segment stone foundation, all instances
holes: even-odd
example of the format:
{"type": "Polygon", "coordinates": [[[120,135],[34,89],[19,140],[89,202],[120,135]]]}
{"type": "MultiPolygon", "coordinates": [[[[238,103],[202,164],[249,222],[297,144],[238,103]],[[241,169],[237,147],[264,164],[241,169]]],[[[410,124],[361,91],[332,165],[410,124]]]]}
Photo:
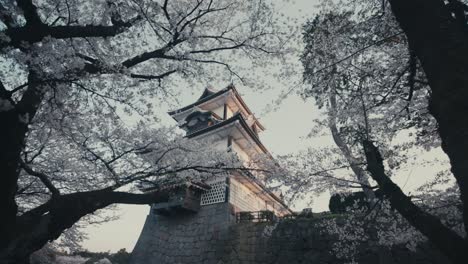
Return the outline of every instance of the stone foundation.
{"type": "MultiPolygon", "coordinates": [[[[287,220],[276,223],[235,223],[235,217],[231,206],[227,203],[204,206],[197,214],[169,217],[149,214],[141,235],[134,249],[130,263],[135,264],[158,264],[199,263],[208,264],[273,263],[278,264],[285,263],[289,264],[300,263],[341,263],[350,262],[337,259],[330,251],[334,238],[320,231],[318,225],[319,219],[307,219],[287,220]]],[[[448,263],[445,259],[433,249],[426,247],[415,253],[403,248],[397,248],[385,252],[384,256],[377,254],[364,245],[362,252],[355,261],[359,263],[379,263],[383,264],[404,263],[448,263]]]]}

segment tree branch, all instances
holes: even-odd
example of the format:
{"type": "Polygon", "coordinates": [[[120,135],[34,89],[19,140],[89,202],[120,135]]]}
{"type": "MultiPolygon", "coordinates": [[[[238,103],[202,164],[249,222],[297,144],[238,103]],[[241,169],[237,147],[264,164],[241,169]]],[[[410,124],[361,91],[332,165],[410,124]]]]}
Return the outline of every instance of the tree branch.
{"type": "MultiPolygon", "coordinates": [[[[122,21],[118,13],[115,11],[111,13],[111,21],[114,23],[110,26],[96,25],[82,25],[70,26],[69,23],[64,26],[59,26],[47,25],[41,21],[36,8],[31,0],[17,0],[18,6],[22,9],[27,22],[25,26],[21,27],[9,27],[4,32],[11,40],[0,42],[0,48],[11,46],[21,48],[21,42],[35,43],[40,41],[47,36],[58,39],[80,38],[93,37],[113,37],[129,28],[137,21],[141,19],[141,17],[137,16],[127,21],[122,21]]],[[[3,19],[5,15],[4,8],[0,5],[0,15],[3,19]]],[[[8,17],[6,17],[7,25],[10,24],[8,17]]]]}
{"type": "Polygon", "coordinates": [[[159,75],[150,75],[134,74],[130,74],[130,77],[135,78],[147,80],[153,80],[155,79],[160,80],[178,71],[176,70],[171,70],[159,75]]]}
{"type": "Polygon", "coordinates": [[[357,165],[359,162],[357,158],[355,158],[352,152],[343,140],[338,130],[336,123],[337,116],[336,95],[336,90],[333,86],[330,91],[329,100],[330,104],[328,125],[332,133],[333,140],[347,160],[353,172],[357,176],[358,182],[362,187],[363,191],[371,206],[375,204],[375,195],[371,188],[369,188],[370,184],[368,180],[367,176],[364,171],[361,167],[357,165]]]}
{"type": "Polygon", "coordinates": [[[16,0],[16,1],[18,5],[23,11],[24,16],[26,20],[26,25],[33,26],[39,26],[44,25],[40,18],[38,13],[37,12],[37,8],[32,2],[32,0],[16,0]]]}
{"type": "Polygon", "coordinates": [[[397,33],[392,35],[384,38],[380,40],[376,41],[361,48],[342,58],[336,61],[331,64],[317,70],[310,75],[314,75],[321,72],[349,59],[373,46],[381,44],[388,40],[400,35],[404,33],[405,32],[399,32],[397,33]]]}
{"type": "Polygon", "coordinates": [[[392,206],[411,224],[427,237],[447,256],[455,263],[464,263],[468,257],[466,249],[468,248],[467,242],[460,236],[452,230],[444,225],[438,218],[422,210],[413,203],[409,197],[405,195],[401,189],[386,175],[384,168],[382,157],[377,147],[370,140],[364,139],[362,143],[367,161],[368,165],[368,169],[372,177],[378,184],[380,188],[389,199],[392,206]]]}
{"type": "Polygon", "coordinates": [[[235,45],[223,47],[219,47],[210,49],[202,50],[196,50],[189,52],[193,54],[202,53],[210,53],[216,51],[232,50],[244,46],[245,42],[244,40],[242,43],[239,43],[235,45]]]}
{"type": "Polygon", "coordinates": [[[164,54],[171,49],[178,44],[179,44],[185,40],[181,39],[174,39],[166,44],[164,47],[148,52],[143,53],[126,60],[121,63],[123,67],[130,68],[148,60],[156,58],[170,58],[164,54]]]}
{"type": "Polygon", "coordinates": [[[71,26],[49,26],[45,25],[38,27],[39,26],[9,28],[5,31],[6,35],[10,38],[10,42],[0,42],[0,47],[11,46],[16,47],[20,47],[21,42],[35,43],[40,41],[47,36],[57,39],[82,38],[91,37],[113,37],[123,32],[130,27],[131,23],[127,23],[127,24],[107,26],[97,25],[71,26]]]}
{"type": "Polygon", "coordinates": [[[21,249],[21,252],[4,249],[0,252],[0,260],[4,263],[18,263],[26,258],[33,252],[38,250],[48,242],[58,238],[64,230],[69,228],[84,216],[115,203],[128,204],[149,204],[168,201],[169,192],[158,190],[142,194],[135,194],[124,192],[117,192],[106,189],[101,190],[75,193],[58,196],[50,200],[46,203],[18,217],[18,223],[16,232],[17,236],[10,244],[21,249]]]}
{"type": "Polygon", "coordinates": [[[32,176],[38,177],[45,186],[51,191],[52,195],[60,195],[60,193],[59,191],[53,184],[49,179],[50,177],[44,173],[40,172],[34,170],[30,167],[22,160],[20,158],[20,164],[21,168],[23,168],[25,172],[32,176]]]}

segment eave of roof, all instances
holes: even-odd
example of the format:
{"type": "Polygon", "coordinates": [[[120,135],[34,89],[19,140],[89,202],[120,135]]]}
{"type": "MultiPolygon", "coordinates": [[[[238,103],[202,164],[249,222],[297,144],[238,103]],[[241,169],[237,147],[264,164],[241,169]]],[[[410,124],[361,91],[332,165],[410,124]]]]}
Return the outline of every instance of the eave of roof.
{"type": "MultiPolygon", "coordinates": [[[[241,104],[244,108],[250,114],[252,114],[252,112],[248,107],[240,95],[237,90],[234,86],[235,85],[231,85],[227,88],[229,88],[233,90],[236,97],[241,104]]],[[[265,127],[260,123],[256,117],[255,116],[255,121],[257,125],[258,125],[261,130],[265,130],[265,127]]]]}
{"type": "Polygon", "coordinates": [[[195,102],[191,104],[176,110],[170,111],[167,113],[172,116],[178,113],[184,112],[185,111],[193,107],[210,100],[218,96],[223,94],[228,91],[229,91],[229,87],[207,96],[201,98],[195,102]]]}
{"type": "MultiPolygon", "coordinates": [[[[234,85],[232,85],[232,84],[227,87],[217,92],[204,96],[206,92],[206,89],[200,98],[195,102],[191,104],[176,110],[170,111],[167,113],[172,116],[190,109],[195,106],[199,105],[210,100],[219,96],[231,90],[233,91],[236,98],[249,115],[253,114],[252,113],[252,112],[246,104],[238,92],[234,85]]],[[[255,122],[261,130],[265,130],[265,127],[260,123],[256,117],[255,118],[255,122]]]]}
{"type": "Polygon", "coordinates": [[[258,137],[247,124],[245,120],[241,114],[239,113],[236,114],[230,118],[222,121],[211,126],[199,130],[187,135],[186,137],[188,138],[192,138],[194,137],[208,132],[232,123],[236,121],[240,121],[239,122],[244,129],[249,135],[257,144],[262,150],[265,154],[267,154],[271,157],[272,157],[270,153],[263,144],[258,137]]]}

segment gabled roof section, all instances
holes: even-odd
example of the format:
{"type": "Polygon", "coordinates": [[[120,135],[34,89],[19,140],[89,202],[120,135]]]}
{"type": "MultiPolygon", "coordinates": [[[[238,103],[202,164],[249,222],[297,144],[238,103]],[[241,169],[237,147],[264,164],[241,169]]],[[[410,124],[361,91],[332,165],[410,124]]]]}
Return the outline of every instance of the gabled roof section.
{"type": "Polygon", "coordinates": [[[201,100],[206,97],[210,96],[218,92],[218,91],[214,89],[211,87],[207,87],[197,101],[197,102],[201,100]]]}
{"type": "MultiPolygon", "coordinates": [[[[234,98],[238,101],[240,105],[245,111],[249,115],[254,116],[252,112],[245,103],[244,101],[233,84],[232,84],[221,90],[217,91],[212,88],[206,88],[200,97],[197,101],[191,104],[176,110],[170,111],[167,113],[175,119],[175,115],[182,113],[189,110],[194,107],[198,106],[213,99],[223,95],[232,90],[234,98]]],[[[261,130],[265,130],[265,127],[259,122],[257,118],[254,117],[255,123],[261,130]]]]}
{"type": "Polygon", "coordinates": [[[192,108],[210,100],[214,98],[224,94],[229,91],[229,87],[224,89],[214,92],[210,89],[206,88],[201,97],[195,102],[191,104],[176,110],[170,111],[167,113],[172,116],[186,111],[192,108]]]}

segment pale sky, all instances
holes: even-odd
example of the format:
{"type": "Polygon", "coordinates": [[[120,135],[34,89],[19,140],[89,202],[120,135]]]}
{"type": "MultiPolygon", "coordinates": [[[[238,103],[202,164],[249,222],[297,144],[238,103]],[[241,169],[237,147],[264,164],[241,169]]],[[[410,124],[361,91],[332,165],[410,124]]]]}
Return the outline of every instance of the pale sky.
{"type": "MultiPolygon", "coordinates": [[[[331,136],[327,135],[311,139],[306,137],[312,126],[312,120],[320,116],[320,112],[312,101],[305,102],[294,94],[290,95],[272,112],[268,106],[283,92],[292,87],[284,87],[272,81],[270,90],[260,92],[235,84],[247,104],[260,120],[266,129],[260,136],[263,143],[273,154],[289,154],[308,147],[328,145],[333,143],[331,136]]],[[[101,225],[88,227],[89,239],[83,243],[84,248],[94,251],[109,251],[114,252],[122,248],[132,251],[139,236],[149,209],[149,205],[120,205],[118,211],[120,219],[101,225]]],[[[275,1],[283,12],[285,21],[291,21],[287,18],[296,18],[298,30],[306,19],[312,17],[315,0],[297,0],[295,1],[275,1]]],[[[414,168],[409,171],[403,172],[393,178],[405,191],[413,189],[421,184],[422,179],[433,173],[430,168],[414,168]]],[[[201,94],[205,87],[201,86],[182,94],[180,98],[180,107],[194,102],[201,94]]],[[[314,199],[312,208],[314,212],[328,211],[328,203],[329,195],[322,195],[314,199]]],[[[293,86],[301,78],[302,70],[299,66],[296,70],[297,74],[291,82],[293,86]]],[[[173,125],[176,123],[163,114],[162,122],[173,125]]],[[[295,211],[304,208],[304,203],[290,205],[295,211]]],[[[229,84],[211,84],[221,90],[229,84]]],[[[160,113],[165,113],[175,107],[160,109],[160,113]]]]}

